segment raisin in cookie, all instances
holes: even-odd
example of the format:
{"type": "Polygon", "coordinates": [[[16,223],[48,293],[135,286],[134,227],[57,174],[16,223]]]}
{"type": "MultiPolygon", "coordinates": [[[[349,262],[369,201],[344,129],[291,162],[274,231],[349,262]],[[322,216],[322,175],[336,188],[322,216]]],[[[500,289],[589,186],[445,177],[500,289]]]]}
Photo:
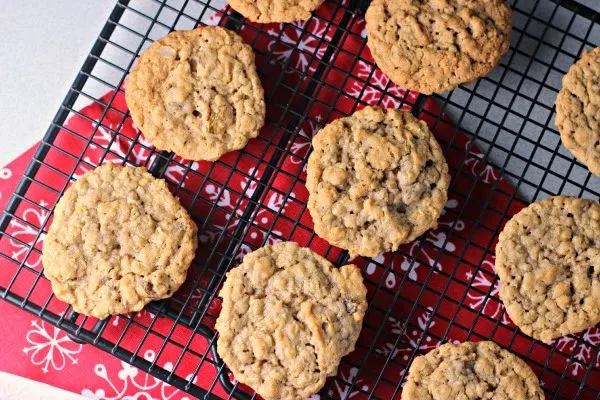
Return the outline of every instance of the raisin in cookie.
{"type": "Polygon", "coordinates": [[[547,341],[567,334],[579,332],[600,322],[600,205],[594,201],[570,197],[558,196],[532,204],[515,215],[506,225],[500,236],[496,251],[496,271],[502,283],[500,294],[509,315],[524,333],[542,341],[547,341]]]}
{"type": "Polygon", "coordinates": [[[266,399],[303,399],[317,392],[324,384],[327,377],[335,374],[341,358],[354,350],[355,343],[360,333],[366,308],[366,291],[359,269],[352,264],[336,269],[328,260],[290,241],[264,247],[246,255],[241,265],[227,273],[227,279],[220,293],[223,300],[222,310],[215,326],[219,333],[218,352],[238,380],[248,385],[266,399]]]}
{"type": "Polygon", "coordinates": [[[308,207],[314,222],[315,232],[332,244],[349,250],[351,258],[358,255],[374,257],[385,251],[395,251],[400,244],[412,241],[429,229],[437,227],[437,221],[446,202],[449,183],[448,167],[441,150],[426,124],[404,111],[368,107],[348,117],[339,119],[326,126],[313,139],[313,152],[308,161],[306,184],[309,192],[308,207]]]}
{"type": "Polygon", "coordinates": [[[279,22],[283,23],[309,19],[312,12],[318,8],[325,0],[227,0],[231,7],[250,20],[254,22],[263,23],[279,22]]]}
{"type": "Polygon", "coordinates": [[[197,228],[186,211],[169,191],[164,181],[156,179],[144,168],[120,167],[108,163],[85,174],[67,189],[55,208],[53,222],[44,241],[43,258],[44,274],[51,281],[53,291],[59,299],[71,304],[76,312],[102,319],[112,314],[140,311],[149,301],[170,297],[184,282],[187,270],[194,257],[197,244],[197,228]]]}
{"type": "Polygon", "coordinates": [[[265,106],[263,89],[256,71],[254,54],[251,47],[242,42],[241,37],[235,33],[219,27],[205,27],[193,30],[173,32],[152,44],[141,56],[127,80],[126,99],[133,120],[148,140],[159,149],[171,151],[185,158],[193,160],[215,160],[225,153],[243,148],[250,139],[257,136],[265,121],[265,106]]]}
{"type": "Polygon", "coordinates": [[[453,88],[460,84],[470,82],[485,75],[499,63],[501,57],[509,48],[511,26],[511,8],[502,0],[431,0],[427,1],[415,0],[373,0],[366,14],[368,44],[373,56],[381,70],[388,75],[393,82],[408,89],[427,94],[444,92],[453,88]]]}
{"type": "Polygon", "coordinates": [[[556,99],[556,124],[560,132],[562,141],[566,148],[595,175],[600,175],[600,48],[596,48],[590,51],[585,52],[580,60],[571,67],[563,79],[563,85],[556,99]]]}
{"type": "Polygon", "coordinates": [[[544,400],[544,395],[537,377],[528,365],[518,357],[489,341],[479,343],[445,344],[430,352],[426,355],[417,357],[410,366],[408,379],[402,394],[402,400],[440,400],[469,399],[522,400],[544,400]]]}

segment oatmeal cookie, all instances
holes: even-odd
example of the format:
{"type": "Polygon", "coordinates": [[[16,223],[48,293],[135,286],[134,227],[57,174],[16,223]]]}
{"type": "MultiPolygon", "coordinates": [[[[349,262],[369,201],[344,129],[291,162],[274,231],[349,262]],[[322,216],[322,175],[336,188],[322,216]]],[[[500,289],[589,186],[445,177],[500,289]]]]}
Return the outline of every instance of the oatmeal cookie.
{"type": "Polygon", "coordinates": [[[290,241],[264,247],[246,255],[241,265],[228,272],[226,281],[220,293],[223,300],[222,310],[215,327],[219,333],[218,352],[232,372],[237,380],[248,385],[266,399],[303,399],[318,392],[327,377],[335,374],[341,358],[354,350],[355,343],[360,333],[366,308],[366,291],[359,268],[351,264],[337,269],[328,260],[290,241]]]}
{"type": "Polygon", "coordinates": [[[524,400],[544,400],[544,394],[540,386],[538,378],[525,362],[510,352],[489,341],[479,343],[445,344],[423,356],[417,357],[410,366],[408,379],[402,394],[402,400],[444,400],[465,399],[524,400]]]}
{"type": "Polygon", "coordinates": [[[452,89],[460,84],[470,82],[485,75],[499,63],[501,56],[509,49],[510,33],[512,28],[511,9],[503,0],[373,0],[366,14],[368,44],[373,56],[381,70],[389,76],[391,80],[400,86],[426,94],[437,93],[452,89]]]}
{"type": "Polygon", "coordinates": [[[197,244],[197,228],[186,211],[169,191],[164,180],[155,179],[145,168],[121,167],[107,164],[86,173],[67,189],[55,208],[53,222],[45,239],[42,259],[45,276],[52,282],[52,290],[59,299],[71,304],[76,312],[102,319],[109,315],[139,311],[150,301],[170,297],[184,282],[187,270],[194,257],[197,244]]]}
{"type": "Polygon", "coordinates": [[[127,80],[126,91],[126,100],[133,120],[149,141],[159,149],[171,151],[187,159],[211,161],[230,151],[243,148],[250,139],[257,136],[265,120],[264,92],[256,71],[254,54],[251,47],[244,43],[238,34],[219,27],[205,27],[193,30],[173,32],[152,44],[141,56],[127,80]]]}
{"type": "Polygon", "coordinates": [[[510,317],[524,333],[542,341],[547,341],[567,334],[579,332],[600,322],[600,204],[593,201],[571,197],[557,196],[532,204],[515,215],[506,225],[500,236],[496,251],[496,271],[501,281],[500,295],[510,317]]]}
{"type": "Polygon", "coordinates": [[[313,139],[313,152],[309,158],[307,170],[307,186],[309,193],[308,207],[314,222],[314,231],[333,245],[348,249],[351,257],[360,256],[374,257],[385,251],[395,251],[400,244],[412,241],[429,229],[437,227],[437,221],[446,202],[449,183],[448,167],[441,150],[426,124],[404,111],[367,107],[349,117],[339,119],[326,126],[313,139]]]}
{"type": "Polygon", "coordinates": [[[306,20],[310,18],[312,12],[318,8],[325,0],[227,0],[231,7],[250,20],[254,22],[263,23],[269,23],[276,22],[287,23],[302,20],[306,20]]]}
{"type": "Polygon", "coordinates": [[[577,159],[588,167],[589,171],[596,175],[600,175],[600,47],[584,53],[581,59],[571,67],[563,79],[563,85],[556,99],[556,124],[559,130],[563,144],[577,159]]]}

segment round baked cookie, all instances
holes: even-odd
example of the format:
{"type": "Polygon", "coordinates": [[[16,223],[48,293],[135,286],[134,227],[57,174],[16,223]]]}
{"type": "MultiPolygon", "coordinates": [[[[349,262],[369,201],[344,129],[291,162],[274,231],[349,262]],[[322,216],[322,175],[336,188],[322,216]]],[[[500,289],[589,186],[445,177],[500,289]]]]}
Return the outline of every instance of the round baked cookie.
{"type": "Polygon", "coordinates": [[[537,377],[528,365],[521,359],[510,352],[489,341],[475,343],[469,342],[458,344],[444,344],[426,355],[417,357],[410,366],[408,379],[402,394],[402,400],[440,400],[469,399],[519,400],[541,400],[545,398],[537,377]]]}
{"type": "Polygon", "coordinates": [[[341,358],[354,350],[355,344],[360,332],[366,308],[366,290],[359,270],[354,264],[336,268],[327,260],[308,249],[291,242],[283,242],[270,246],[266,246],[246,255],[241,265],[229,271],[220,295],[223,299],[222,310],[216,322],[216,328],[219,333],[217,346],[219,354],[233,373],[237,380],[250,386],[265,399],[303,399],[318,392],[324,384],[327,377],[335,374],[341,358]]]}
{"type": "Polygon", "coordinates": [[[86,173],[67,189],[55,208],[53,222],[45,239],[42,259],[45,276],[52,282],[52,289],[57,298],[72,305],[76,312],[102,319],[110,315],[138,311],[150,301],[170,297],[184,282],[187,270],[194,257],[197,244],[197,228],[186,211],[169,191],[164,180],[155,179],[145,168],[120,167],[109,163],[86,173]]]}
{"type": "Polygon", "coordinates": [[[311,17],[311,13],[319,7],[325,0],[228,0],[229,5],[245,17],[254,22],[263,23],[270,23],[274,22],[287,23],[302,20],[306,20],[311,17]]]}
{"type": "Polygon", "coordinates": [[[438,93],[453,89],[460,84],[467,83],[485,75],[499,63],[501,57],[509,48],[512,24],[510,7],[502,0],[432,0],[428,1],[406,0],[373,0],[366,14],[366,22],[369,48],[379,67],[395,83],[408,89],[427,94],[438,93]]]}
{"type": "Polygon", "coordinates": [[[577,333],[600,322],[600,205],[594,201],[570,197],[559,196],[549,198],[532,204],[512,217],[500,235],[496,250],[496,271],[501,281],[500,295],[511,319],[526,334],[534,338],[545,341],[572,333],[577,333]]]}
{"type": "Polygon", "coordinates": [[[359,255],[373,258],[386,251],[395,251],[400,244],[412,241],[429,229],[437,227],[437,221],[446,202],[449,183],[448,167],[441,150],[426,124],[405,111],[367,107],[349,117],[339,119],[327,125],[313,139],[313,151],[308,161],[306,186],[309,192],[308,207],[314,222],[314,229],[317,234],[334,245],[348,250],[352,258],[359,255]]]}
{"type": "Polygon", "coordinates": [[[171,151],[187,159],[211,161],[230,151],[243,148],[251,138],[256,137],[264,124],[265,116],[264,92],[256,71],[254,54],[251,47],[243,42],[238,34],[219,27],[206,27],[192,30],[173,32],[152,44],[141,56],[127,80],[126,91],[126,100],[133,120],[148,140],[159,149],[171,151]]]}
{"type": "Polygon", "coordinates": [[[567,74],[563,78],[563,85],[556,99],[556,124],[560,132],[562,141],[566,148],[595,175],[600,175],[600,48],[596,48],[590,51],[585,52],[579,61],[572,65],[567,74]]]}

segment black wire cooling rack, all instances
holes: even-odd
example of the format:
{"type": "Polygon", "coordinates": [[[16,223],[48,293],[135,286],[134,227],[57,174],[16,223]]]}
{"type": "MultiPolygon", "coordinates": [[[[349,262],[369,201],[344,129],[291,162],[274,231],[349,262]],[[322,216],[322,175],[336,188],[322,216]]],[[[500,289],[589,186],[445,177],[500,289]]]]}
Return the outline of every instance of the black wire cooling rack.
{"type": "MultiPolygon", "coordinates": [[[[529,339],[507,322],[497,295],[497,281],[488,261],[502,224],[516,208],[548,195],[565,194],[598,199],[600,183],[562,147],[554,121],[553,103],[563,75],[583,50],[600,45],[599,13],[570,0],[512,0],[514,26],[511,47],[499,67],[488,76],[446,94],[429,97],[392,90],[388,81],[383,88],[372,86],[376,67],[364,54],[366,39],[358,27],[369,0],[326,0],[327,14],[318,12],[306,23],[293,25],[295,37],[272,31],[269,25],[251,24],[217,0],[118,1],[0,219],[0,240],[18,241],[27,252],[19,259],[1,250],[0,297],[65,330],[73,340],[97,347],[199,398],[215,398],[218,384],[233,398],[252,398],[253,392],[232,380],[215,351],[214,312],[211,308],[226,271],[235,264],[240,249],[257,247],[248,234],[253,229],[282,240],[294,239],[294,232],[305,232],[304,245],[319,243],[319,251],[340,266],[348,261],[347,253],[324,246],[307,225],[305,204],[294,199],[291,188],[304,184],[302,168],[291,174],[284,166],[287,158],[295,155],[288,144],[303,139],[303,126],[310,124],[318,128],[332,118],[348,114],[364,103],[360,94],[375,90],[378,104],[391,99],[437,127],[445,124],[448,135],[440,141],[451,166],[453,179],[449,194],[462,199],[460,207],[447,207],[444,212],[472,227],[468,232],[451,222],[435,240],[421,240],[409,249],[397,252],[405,262],[398,268],[394,256],[360,261],[369,291],[369,309],[356,351],[342,361],[338,375],[328,380],[321,398],[399,398],[409,365],[416,355],[446,340],[494,340],[526,360],[542,381],[549,398],[600,398],[600,374],[596,336],[589,333],[546,344],[529,339]],[[116,331],[106,322],[80,316],[52,296],[41,271],[26,260],[41,253],[39,244],[47,230],[52,206],[30,194],[35,190],[45,190],[56,202],[80,167],[93,168],[87,152],[92,147],[100,150],[99,163],[109,158],[125,163],[137,147],[150,152],[144,164],[156,177],[163,177],[192,213],[202,235],[212,235],[217,242],[195,260],[183,289],[171,299],[149,304],[150,320],[141,320],[137,315],[121,316],[125,321],[116,331]],[[122,134],[129,115],[117,104],[127,73],[143,49],[173,29],[188,29],[211,22],[245,33],[245,40],[255,48],[259,73],[266,88],[267,106],[278,111],[268,116],[269,133],[256,139],[261,151],[242,150],[232,156],[200,168],[169,153],[155,152],[141,137],[122,134]],[[69,129],[68,122],[88,103],[98,104],[101,115],[90,123],[94,131],[102,130],[109,136],[109,145],[94,144],[94,139],[69,129]],[[273,211],[274,222],[265,227],[257,220],[268,192],[272,191],[301,208],[297,218],[273,211]],[[237,216],[235,227],[213,224],[213,218],[225,212],[219,202],[226,189],[239,192],[231,213],[237,216]],[[464,155],[473,143],[480,149],[474,156],[481,169],[491,165],[504,179],[488,180],[479,169],[475,175],[464,155]],[[363,88],[351,109],[337,109],[350,81],[359,81],[363,88]],[[36,239],[25,243],[8,229],[13,222],[26,225],[36,239]],[[160,364],[161,355],[168,347],[180,354],[169,369],[160,364]],[[23,207],[36,208],[45,218],[37,225],[23,217],[23,207]],[[420,280],[411,276],[411,268],[425,259],[430,267],[420,280]],[[65,147],[61,135],[81,142],[76,155],[65,147]],[[118,140],[127,144],[126,154],[115,153],[110,145],[118,140]],[[238,168],[242,160],[251,160],[260,174],[238,168]],[[197,377],[211,372],[218,371],[211,383],[200,385],[197,377]],[[189,191],[182,182],[191,176],[198,181],[197,190],[189,191]],[[357,75],[355,67],[361,63],[372,67],[368,76],[357,75]],[[54,154],[69,161],[67,169],[50,161],[54,154]],[[289,59],[294,56],[303,57],[306,68],[298,69],[289,59]],[[284,190],[273,183],[280,174],[289,181],[284,190]],[[230,186],[237,175],[247,184],[240,190],[230,186]],[[117,125],[104,122],[109,112],[120,116],[117,125]],[[309,112],[316,103],[324,112],[318,120],[309,112]],[[463,243],[459,252],[448,251],[451,240],[463,243]],[[326,28],[318,34],[308,28],[316,21],[326,28]],[[169,177],[167,169],[174,164],[182,174],[169,177]],[[180,365],[191,361],[195,368],[181,373],[180,365]],[[464,145],[457,137],[463,131],[471,140],[464,145]],[[149,360],[143,354],[150,347],[157,356],[149,360]],[[213,199],[199,193],[210,185],[213,199]],[[351,50],[344,44],[352,39],[359,45],[351,50]],[[393,278],[396,284],[391,291],[384,280],[393,278]],[[443,258],[450,269],[436,269],[443,258]],[[317,43],[307,51],[305,39],[317,43]],[[459,276],[460,268],[468,268],[472,272],[459,276]],[[495,313],[484,312],[484,308],[497,306],[495,313]],[[126,340],[136,330],[136,343],[126,340]],[[39,177],[53,175],[53,184],[39,177]],[[478,285],[478,279],[488,280],[487,286],[478,285]],[[214,180],[215,170],[225,179],[214,180]],[[467,301],[474,292],[477,303],[467,301]],[[344,84],[331,85],[333,77],[344,84]],[[198,347],[197,339],[209,344],[198,347]],[[272,45],[260,46],[266,38],[272,45]],[[458,153],[460,162],[450,162],[458,153]]],[[[297,163],[307,161],[305,153],[297,163]]]]}

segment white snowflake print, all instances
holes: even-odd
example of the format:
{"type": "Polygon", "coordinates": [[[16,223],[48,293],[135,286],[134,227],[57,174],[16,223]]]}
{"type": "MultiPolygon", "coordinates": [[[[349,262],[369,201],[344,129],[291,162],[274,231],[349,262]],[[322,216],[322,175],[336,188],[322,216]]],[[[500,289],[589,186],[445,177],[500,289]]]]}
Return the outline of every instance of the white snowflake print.
{"type": "MultiPolygon", "coordinates": [[[[337,398],[342,399],[348,399],[353,397],[360,393],[359,391],[351,391],[351,386],[346,384],[340,383],[337,379],[334,382],[334,388],[329,391],[329,396],[334,397],[334,390],[337,398]]],[[[347,374],[340,370],[340,374],[344,382],[352,382],[356,379],[358,372],[358,368],[352,367],[347,374]]],[[[364,391],[368,391],[369,389],[368,385],[362,384],[362,379],[358,378],[354,383],[354,385],[360,387],[364,391]]],[[[317,399],[321,398],[319,396],[317,399]]]]}
{"type": "Polygon", "coordinates": [[[469,140],[465,145],[465,150],[467,150],[467,156],[464,162],[467,167],[472,172],[474,176],[479,176],[484,183],[489,184],[493,183],[502,178],[495,169],[495,168],[483,161],[484,154],[474,146],[472,144],[469,140]]]}
{"type": "Polygon", "coordinates": [[[293,155],[289,159],[292,164],[298,165],[302,165],[302,172],[305,172],[307,167],[306,158],[311,148],[311,139],[322,127],[321,121],[324,119],[321,115],[317,115],[314,122],[312,119],[307,120],[303,127],[299,130],[299,137],[291,143],[289,152],[293,155]]]}
{"type": "MultiPolygon", "coordinates": [[[[468,281],[472,281],[472,286],[479,289],[478,291],[470,289],[465,300],[465,304],[471,308],[478,311],[483,309],[482,313],[497,320],[499,317],[504,325],[510,325],[510,321],[499,298],[500,281],[496,278],[495,282],[490,278],[483,271],[479,270],[475,275],[474,280],[472,272],[467,272],[466,277],[468,281]]],[[[490,270],[494,271],[494,265],[492,261],[488,260],[484,260],[481,266],[487,266],[490,270]]]]}
{"type": "MultiPolygon", "coordinates": [[[[367,264],[366,271],[367,275],[373,275],[376,271],[378,265],[385,265],[386,261],[385,262],[385,257],[382,253],[376,257],[372,258],[372,260],[367,264]]],[[[394,272],[389,272],[385,278],[385,284],[387,288],[391,288],[395,287],[396,283],[396,278],[394,272]]]]}
{"type": "MultiPolygon", "coordinates": [[[[429,268],[435,268],[434,272],[440,271],[443,267],[438,259],[436,262],[436,256],[431,254],[432,251],[422,246],[423,239],[421,238],[411,243],[407,256],[401,255],[400,269],[408,274],[408,278],[415,281],[418,280],[418,270],[424,265],[416,259],[412,261],[417,255],[424,257],[429,268]]],[[[438,249],[442,249],[453,254],[457,249],[456,244],[449,240],[447,233],[437,230],[429,232],[425,237],[426,242],[433,244],[438,249]]],[[[384,265],[386,264],[385,256],[382,254],[372,259],[366,267],[366,274],[373,275],[376,271],[377,264],[384,265]]],[[[451,221],[442,219],[437,222],[439,226],[445,225],[451,227],[456,231],[462,231],[465,227],[464,221],[457,219],[451,221]]],[[[396,274],[390,271],[385,278],[385,283],[386,287],[391,289],[396,286],[396,274]]],[[[458,201],[454,199],[449,199],[445,208],[442,212],[442,216],[446,214],[446,209],[453,209],[458,207],[458,201]]]]}
{"type": "Polygon", "coordinates": [[[311,146],[311,141],[296,141],[291,144],[290,151],[294,156],[289,158],[291,163],[297,165],[304,165],[304,170],[306,167],[306,163],[304,158],[305,158],[309,151],[311,146]]]}
{"type": "Polygon", "coordinates": [[[305,72],[314,72],[315,68],[314,64],[309,66],[312,60],[321,60],[325,54],[327,46],[322,42],[331,40],[331,35],[328,31],[326,23],[317,19],[313,19],[308,21],[300,21],[289,24],[280,24],[276,30],[272,28],[267,31],[269,35],[279,38],[271,41],[267,47],[277,59],[285,63],[289,62],[297,71],[286,69],[286,73],[305,72]]]}
{"type": "Polygon", "coordinates": [[[26,339],[30,346],[24,347],[23,352],[30,356],[31,363],[37,366],[41,366],[42,371],[46,373],[51,369],[58,371],[63,370],[70,361],[72,365],[77,364],[78,360],[75,356],[80,353],[82,349],[82,345],[74,342],[61,330],[53,326],[47,327],[44,321],[31,320],[32,329],[27,332],[26,339]]]}
{"type": "MultiPolygon", "coordinates": [[[[34,227],[42,227],[48,217],[49,213],[43,209],[31,208],[27,208],[23,213],[22,218],[24,222],[15,218],[11,219],[9,226],[15,229],[11,231],[11,236],[16,239],[10,239],[10,243],[13,249],[11,256],[14,260],[21,262],[25,261],[26,266],[36,269],[40,267],[41,263],[41,255],[35,251],[30,251],[31,248],[43,244],[45,233],[34,227]]],[[[42,200],[39,204],[43,207],[47,208],[49,204],[42,200]]]]}
{"type": "MultiPolygon", "coordinates": [[[[104,153],[105,148],[109,150],[102,160],[101,165],[111,162],[121,165],[125,159],[127,165],[134,166],[151,165],[158,155],[151,152],[152,144],[140,135],[137,139],[138,145],[131,148],[131,143],[121,135],[112,132],[119,127],[108,121],[108,127],[99,124],[98,121],[94,121],[94,126],[97,126],[92,142],[89,147],[92,150],[104,153]]],[[[188,161],[176,156],[174,162],[170,162],[165,173],[165,178],[174,182],[178,182],[185,178],[186,169],[197,170],[200,165],[196,162],[188,161]]],[[[83,174],[94,168],[80,162],[73,176],[76,179],[80,178],[83,174]]],[[[101,160],[87,156],[82,159],[90,165],[96,165],[101,160]]],[[[137,127],[132,124],[131,128],[136,136],[139,132],[137,127]]],[[[185,187],[185,180],[181,186],[185,187]]]]}
{"type": "MultiPolygon", "coordinates": [[[[556,347],[560,350],[567,353],[572,354],[572,357],[579,362],[572,362],[566,366],[571,374],[576,377],[583,373],[584,374],[586,370],[586,366],[592,362],[596,368],[600,367],[600,353],[595,352],[599,344],[600,346],[600,328],[595,327],[591,327],[579,336],[583,339],[580,344],[575,337],[569,336],[560,337],[556,342],[556,347]],[[596,359],[593,363],[592,361],[594,356],[596,359]]],[[[556,341],[552,341],[551,344],[555,342],[556,341]]]]}
{"type": "MultiPolygon", "coordinates": [[[[426,259],[426,263],[429,268],[434,268],[434,272],[442,271],[442,266],[438,259],[436,261],[436,256],[431,254],[432,251],[422,246],[423,239],[418,239],[411,245],[408,257],[404,256],[401,265],[402,271],[407,272],[410,280],[417,280],[418,276],[416,271],[424,265],[415,258],[418,255],[426,259]]],[[[445,250],[452,253],[456,251],[456,245],[448,239],[446,232],[437,231],[433,231],[425,236],[425,240],[435,246],[436,248],[445,250]]]]}
{"type": "MultiPolygon", "coordinates": [[[[402,322],[391,316],[389,318],[390,327],[389,332],[398,335],[402,334],[404,339],[403,342],[408,344],[401,347],[396,346],[388,341],[374,351],[386,357],[394,358],[401,355],[403,362],[407,363],[414,352],[426,352],[439,346],[443,343],[434,337],[427,334],[427,330],[432,328],[435,324],[435,320],[433,320],[433,309],[429,306],[417,319],[418,328],[411,329],[402,322]]],[[[400,376],[406,376],[406,366],[399,371],[400,376]]],[[[450,339],[449,342],[457,342],[450,339]]],[[[403,387],[405,382],[401,382],[403,387]]]]}
{"type": "Polygon", "coordinates": [[[313,119],[307,119],[306,123],[300,130],[299,134],[304,137],[310,139],[322,128],[323,124],[323,117],[320,113],[313,119]]]}
{"type": "MultiPolygon", "coordinates": [[[[239,218],[243,215],[249,203],[247,199],[252,197],[258,187],[257,181],[260,177],[260,173],[254,168],[250,168],[246,173],[246,177],[239,182],[239,188],[244,193],[241,201],[235,198],[231,191],[225,188],[221,190],[213,184],[206,185],[205,191],[211,201],[216,202],[218,206],[225,210],[229,211],[222,222],[213,222],[214,231],[208,231],[203,233],[200,238],[200,242],[213,245],[223,230],[234,231],[241,222],[239,218]]],[[[275,229],[270,229],[272,222],[275,213],[283,213],[287,206],[286,196],[277,192],[267,193],[261,207],[255,208],[250,218],[257,226],[251,225],[247,228],[249,233],[248,235],[254,245],[271,244],[279,242],[283,233],[275,229]]],[[[239,247],[235,259],[240,260],[247,254],[253,250],[249,244],[243,242],[239,247]]]]}
{"type": "MultiPolygon", "coordinates": [[[[455,219],[441,218],[438,222],[438,226],[446,226],[453,229],[454,231],[459,232],[463,231],[465,229],[465,225],[464,221],[459,219],[455,219]]],[[[441,213],[441,216],[446,216],[448,213],[448,209],[457,209],[459,202],[455,199],[448,199],[447,203],[441,213]]]]}
{"type": "MultiPolygon", "coordinates": [[[[170,400],[175,398],[183,400],[190,400],[189,397],[181,396],[182,392],[159,379],[151,376],[124,362],[121,362],[121,369],[115,374],[107,369],[104,364],[97,364],[94,369],[94,373],[105,383],[105,387],[92,390],[87,388],[82,391],[82,395],[89,398],[97,400],[170,400]]],[[[146,360],[152,362],[156,356],[154,351],[149,350],[143,355],[146,360]]],[[[166,362],[163,368],[168,371],[172,371],[174,365],[170,362],[166,362]]],[[[185,379],[195,383],[196,379],[190,374],[185,379]]]]}
{"type": "Polygon", "coordinates": [[[357,71],[355,75],[362,80],[353,80],[351,86],[347,92],[349,95],[366,103],[372,105],[380,104],[384,108],[398,108],[405,93],[404,89],[396,85],[380,70],[372,63],[368,63],[361,60],[356,64],[357,71]]]}

